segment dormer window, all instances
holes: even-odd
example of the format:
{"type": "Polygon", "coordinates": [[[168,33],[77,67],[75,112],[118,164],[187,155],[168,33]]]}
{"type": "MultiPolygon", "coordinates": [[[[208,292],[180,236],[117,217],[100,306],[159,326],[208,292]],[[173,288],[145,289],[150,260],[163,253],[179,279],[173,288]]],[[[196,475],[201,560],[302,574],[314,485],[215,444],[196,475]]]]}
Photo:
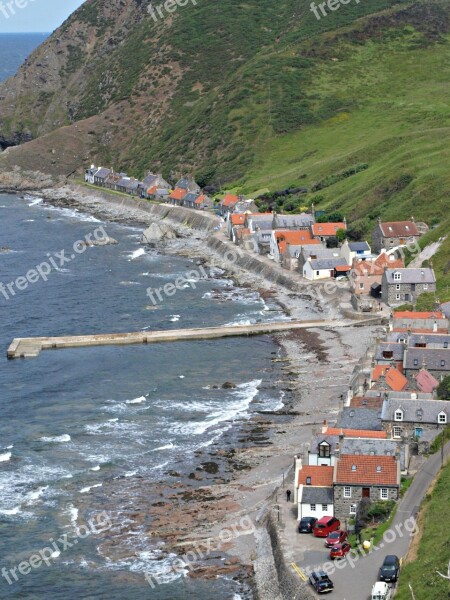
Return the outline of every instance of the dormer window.
{"type": "Polygon", "coordinates": [[[377,473],[381,473],[382,469],[382,468],[379,464],[376,468],[377,473]]]}
{"type": "Polygon", "coordinates": [[[353,473],[354,472],[357,470],[357,466],[356,465],[352,465],[351,469],[353,473]]]}
{"type": "Polygon", "coordinates": [[[309,477],[306,477],[306,485],[311,485],[311,477],[307,476],[309,477]]]}
{"type": "Polygon", "coordinates": [[[444,412],[440,412],[438,416],[438,423],[441,424],[446,424],[447,422],[447,414],[444,412]]]}
{"type": "Polygon", "coordinates": [[[393,276],[394,280],[396,281],[400,281],[401,279],[401,273],[399,272],[395,272],[393,276]]]}
{"type": "Polygon", "coordinates": [[[416,415],[420,420],[423,416],[423,409],[420,408],[416,410],[416,415]]]}
{"type": "Polygon", "coordinates": [[[329,458],[330,456],[330,445],[326,442],[322,442],[319,446],[319,457],[324,458],[329,458]]]}
{"type": "Polygon", "coordinates": [[[399,409],[395,411],[394,418],[395,421],[402,421],[403,419],[403,411],[399,409]]]}
{"type": "Polygon", "coordinates": [[[414,366],[418,366],[418,360],[416,357],[414,360],[414,366]]]}
{"type": "Polygon", "coordinates": [[[441,367],[445,367],[445,360],[441,360],[440,365],[441,363],[441,367]]]}

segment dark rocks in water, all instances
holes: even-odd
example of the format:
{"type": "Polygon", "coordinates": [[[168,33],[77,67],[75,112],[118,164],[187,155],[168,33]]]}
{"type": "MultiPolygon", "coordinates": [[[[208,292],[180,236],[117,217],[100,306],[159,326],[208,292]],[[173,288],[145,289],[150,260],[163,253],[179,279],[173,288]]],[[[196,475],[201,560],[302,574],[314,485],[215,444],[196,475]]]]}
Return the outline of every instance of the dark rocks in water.
{"type": "Polygon", "coordinates": [[[219,470],[219,465],[215,462],[210,461],[212,462],[206,462],[202,464],[204,471],[210,474],[216,474],[219,470]]]}
{"type": "Polygon", "coordinates": [[[222,385],[222,389],[234,389],[238,386],[234,383],[230,382],[226,382],[222,385]]]}

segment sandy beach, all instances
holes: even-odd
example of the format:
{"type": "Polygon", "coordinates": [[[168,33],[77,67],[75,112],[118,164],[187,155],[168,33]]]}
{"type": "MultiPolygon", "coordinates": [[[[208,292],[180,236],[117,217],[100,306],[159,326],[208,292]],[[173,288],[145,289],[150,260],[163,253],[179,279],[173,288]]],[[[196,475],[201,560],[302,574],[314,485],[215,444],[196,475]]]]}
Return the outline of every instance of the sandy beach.
{"type": "MultiPolygon", "coordinates": [[[[232,473],[230,480],[221,479],[220,470],[212,480],[192,473],[192,486],[177,483],[168,489],[155,485],[139,480],[128,482],[134,493],[132,517],[135,523],[145,523],[147,513],[152,517],[153,535],[165,541],[165,550],[192,557],[188,576],[207,578],[221,576],[237,578],[243,582],[242,597],[251,593],[260,598],[268,597],[260,586],[248,591],[259,578],[254,578],[255,570],[271,571],[257,551],[259,529],[264,527],[264,515],[274,511],[279,500],[284,501],[286,488],[293,490],[292,475],[289,471],[295,455],[307,451],[312,432],[320,428],[324,420],[334,421],[339,410],[341,395],[347,392],[351,375],[358,361],[382,330],[380,326],[371,325],[336,329],[312,329],[275,335],[280,350],[272,359],[277,376],[271,381],[262,383],[284,393],[284,408],[269,414],[261,414],[244,425],[239,435],[248,442],[230,450],[217,450],[206,452],[198,459],[210,464],[213,475],[216,463],[225,462],[232,473]],[[241,531],[231,537],[223,535],[224,531],[241,531]],[[209,539],[209,552],[204,549],[209,539]]],[[[269,296],[294,318],[304,318],[306,309],[310,315],[335,318],[342,315],[340,307],[348,307],[348,294],[345,290],[330,296],[324,305],[311,299],[308,285],[296,274],[292,274],[293,289],[284,288],[233,265],[227,265],[227,273],[240,285],[249,286],[269,296]]],[[[76,208],[107,221],[122,222],[147,227],[152,219],[143,211],[114,204],[90,191],[66,187],[57,189],[39,190],[34,194],[55,205],[76,208]]],[[[206,245],[207,236],[215,235],[226,241],[223,233],[197,230],[181,225],[173,225],[180,237],[172,243],[167,243],[161,251],[190,257],[211,264],[211,251],[206,245]]],[[[109,555],[116,547],[112,542],[105,540],[101,548],[109,555]]],[[[112,482],[108,494],[117,503],[118,488],[112,482]]]]}

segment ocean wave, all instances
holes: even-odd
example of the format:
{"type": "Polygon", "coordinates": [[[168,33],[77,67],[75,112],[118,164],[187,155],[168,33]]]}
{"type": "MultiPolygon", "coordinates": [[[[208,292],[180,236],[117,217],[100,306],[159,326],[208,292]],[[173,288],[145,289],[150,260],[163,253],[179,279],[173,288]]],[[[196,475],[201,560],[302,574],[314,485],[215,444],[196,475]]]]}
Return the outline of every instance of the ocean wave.
{"type": "Polygon", "coordinates": [[[135,250],[128,254],[128,259],[129,261],[134,260],[146,254],[146,252],[144,248],[140,248],[136,250],[135,250]]]}
{"type": "Polygon", "coordinates": [[[121,280],[120,285],[127,286],[138,286],[143,285],[139,282],[133,281],[122,281],[121,280]]]}
{"type": "Polygon", "coordinates": [[[129,400],[126,400],[126,404],[132,405],[135,404],[140,404],[146,401],[145,395],[137,398],[129,400]]]}
{"type": "Polygon", "coordinates": [[[25,500],[27,502],[31,502],[31,503],[39,499],[45,492],[48,488],[50,486],[43,486],[35,490],[34,490],[28,493],[25,500]]]}
{"type": "Polygon", "coordinates": [[[180,320],[180,315],[171,315],[170,319],[169,320],[169,321],[174,322],[176,322],[180,320]]]}
{"type": "Polygon", "coordinates": [[[101,467],[100,465],[96,465],[96,466],[90,468],[89,470],[94,472],[99,471],[100,471],[101,467]]]}
{"type": "Polygon", "coordinates": [[[6,452],[1,454],[0,455],[0,462],[7,462],[11,459],[12,453],[10,452],[6,452]]]}
{"type": "Polygon", "coordinates": [[[57,436],[53,436],[53,437],[49,436],[40,438],[40,441],[46,443],[66,443],[71,441],[71,436],[67,434],[62,434],[64,435],[57,436]]]}
{"type": "Polygon", "coordinates": [[[30,207],[35,206],[43,203],[43,199],[34,197],[33,196],[25,195],[24,198],[26,202],[27,200],[29,208],[30,207]]]}
{"type": "Polygon", "coordinates": [[[151,451],[152,452],[161,451],[159,450],[173,449],[177,447],[171,441],[170,443],[156,448],[151,451]]]}
{"type": "Polygon", "coordinates": [[[97,484],[95,484],[81,489],[80,492],[81,493],[87,493],[91,491],[92,489],[101,487],[104,485],[101,483],[97,484]]]}
{"type": "Polygon", "coordinates": [[[8,515],[16,515],[21,513],[21,507],[19,506],[17,506],[12,509],[0,509],[0,514],[8,515]]]}

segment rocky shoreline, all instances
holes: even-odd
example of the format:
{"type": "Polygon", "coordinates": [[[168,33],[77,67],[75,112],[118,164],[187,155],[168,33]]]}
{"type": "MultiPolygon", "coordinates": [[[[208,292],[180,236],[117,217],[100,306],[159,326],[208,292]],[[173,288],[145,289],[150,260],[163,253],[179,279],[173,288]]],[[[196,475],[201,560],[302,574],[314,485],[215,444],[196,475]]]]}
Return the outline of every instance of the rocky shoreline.
{"type": "MultiPolygon", "coordinates": [[[[146,482],[139,478],[127,480],[127,489],[133,497],[132,508],[125,506],[130,519],[129,531],[121,531],[117,538],[105,539],[99,550],[110,556],[120,552],[120,541],[137,528],[145,528],[150,521],[152,532],[146,534],[165,543],[164,550],[183,556],[189,551],[193,557],[198,546],[208,540],[216,540],[215,549],[194,563],[187,573],[191,577],[208,578],[222,576],[242,581],[241,597],[269,598],[264,588],[264,572],[270,573],[270,556],[261,556],[257,529],[288,485],[292,490],[292,483],[283,480],[293,461],[293,456],[306,448],[313,429],[318,429],[324,419],[332,419],[338,413],[340,395],[346,392],[353,368],[379,331],[376,326],[359,327],[356,335],[354,329],[297,331],[274,336],[281,349],[273,359],[274,377],[266,376],[263,384],[285,394],[284,409],[255,416],[238,428],[214,450],[205,454],[200,450],[190,474],[183,474],[185,481],[179,481],[178,472],[174,469],[174,484],[146,482]],[[232,530],[244,516],[254,525],[251,532],[222,542],[221,531],[232,530]]],[[[133,210],[110,203],[105,199],[65,187],[36,191],[35,195],[56,206],[74,208],[105,220],[147,227],[156,220],[137,208],[133,210]]],[[[278,303],[289,315],[316,316],[322,311],[338,315],[336,305],[324,306],[313,304],[307,290],[295,285],[296,290],[274,286],[273,283],[233,265],[224,265],[233,280],[244,286],[250,286],[278,303]]],[[[164,252],[179,254],[211,263],[211,250],[205,244],[212,230],[193,229],[182,223],[173,225],[178,237],[164,243],[164,252]]],[[[122,482],[118,479],[105,486],[106,511],[111,500],[111,512],[117,510],[122,482]]],[[[80,512],[89,509],[81,506],[80,512]]]]}

